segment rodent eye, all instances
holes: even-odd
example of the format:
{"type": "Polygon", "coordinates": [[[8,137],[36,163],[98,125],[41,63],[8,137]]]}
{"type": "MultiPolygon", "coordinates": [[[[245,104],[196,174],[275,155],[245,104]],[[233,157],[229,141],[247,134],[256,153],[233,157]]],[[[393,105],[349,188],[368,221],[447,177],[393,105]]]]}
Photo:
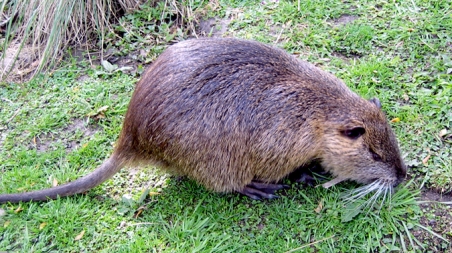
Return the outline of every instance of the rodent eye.
{"type": "Polygon", "coordinates": [[[348,137],[348,138],[355,139],[359,138],[361,136],[365,133],[365,129],[362,127],[357,127],[353,128],[342,131],[342,134],[348,137]]]}
{"type": "Polygon", "coordinates": [[[372,155],[372,158],[376,161],[378,162],[383,160],[382,159],[381,156],[376,153],[370,149],[369,150],[372,155]]]}

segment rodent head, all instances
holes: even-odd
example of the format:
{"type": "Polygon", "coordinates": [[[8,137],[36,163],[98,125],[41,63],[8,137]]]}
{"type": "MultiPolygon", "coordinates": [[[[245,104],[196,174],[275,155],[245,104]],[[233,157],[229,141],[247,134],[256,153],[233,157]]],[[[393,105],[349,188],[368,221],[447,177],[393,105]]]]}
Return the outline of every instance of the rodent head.
{"type": "Polygon", "coordinates": [[[380,109],[381,105],[378,99],[375,98],[368,101],[363,99],[359,103],[357,108],[355,104],[354,108],[341,117],[333,117],[337,120],[328,121],[327,128],[324,129],[323,150],[321,161],[323,167],[335,176],[343,180],[351,180],[361,183],[368,184],[378,180],[392,186],[398,185],[406,176],[406,167],[400,155],[397,141],[395,135],[390,127],[384,114],[380,109]]]}

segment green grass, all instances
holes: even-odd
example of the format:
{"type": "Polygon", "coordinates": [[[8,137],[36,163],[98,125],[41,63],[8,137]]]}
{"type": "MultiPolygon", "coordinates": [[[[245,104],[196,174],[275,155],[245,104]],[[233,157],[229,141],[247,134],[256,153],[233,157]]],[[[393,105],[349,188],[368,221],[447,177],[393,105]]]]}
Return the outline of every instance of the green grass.
{"type": "MultiPolygon", "coordinates": [[[[430,221],[452,220],[451,207],[437,203],[424,209],[416,203],[420,191],[433,190],[447,192],[452,190],[451,138],[452,124],[452,5],[446,1],[404,1],[399,3],[380,1],[300,1],[300,10],[297,2],[282,1],[263,5],[258,1],[224,1],[215,10],[197,1],[189,2],[206,12],[205,16],[231,20],[225,35],[257,40],[276,45],[337,75],[365,99],[378,96],[389,119],[400,118],[392,125],[398,137],[412,180],[409,185],[404,185],[379,209],[357,211],[347,209],[341,196],[356,185],[347,183],[329,189],[305,187],[294,185],[278,199],[269,201],[253,201],[235,194],[217,194],[208,191],[194,182],[169,177],[153,168],[123,170],[111,180],[85,194],[42,203],[4,204],[0,206],[7,214],[0,215],[0,251],[27,252],[284,252],[299,248],[298,252],[385,252],[401,250],[415,252],[446,252],[452,246],[435,236],[425,236],[436,232],[447,240],[452,240],[450,226],[435,227],[430,221]],[[345,17],[352,17],[350,22],[339,22],[345,17]],[[143,192],[149,185],[151,194],[143,192]]],[[[134,76],[99,68],[91,69],[83,62],[69,62],[66,67],[27,83],[0,83],[0,193],[15,192],[50,187],[55,180],[60,184],[84,175],[98,166],[110,153],[121,127],[121,123],[136,80],[134,76]]],[[[151,62],[171,41],[184,39],[184,28],[173,29],[170,16],[164,18],[171,23],[152,26],[152,21],[159,16],[148,8],[124,17],[122,27],[117,28],[123,35],[123,39],[108,38],[106,42],[120,56],[132,56],[144,63],[151,62]],[[146,55],[137,52],[145,49],[146,55]]]]}

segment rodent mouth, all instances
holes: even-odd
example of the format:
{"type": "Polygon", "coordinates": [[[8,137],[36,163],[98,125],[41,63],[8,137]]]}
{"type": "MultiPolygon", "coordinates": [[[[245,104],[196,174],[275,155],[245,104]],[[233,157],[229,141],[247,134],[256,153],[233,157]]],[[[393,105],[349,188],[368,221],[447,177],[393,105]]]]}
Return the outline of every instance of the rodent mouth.
{"type": "Polygon", "coordinates": [[[399,177],[400,178],[396,178],[398,179],[394,181],[392,185],[393,187],[397,187],[400,183],[404,181],[405,178],[399,177]]]}

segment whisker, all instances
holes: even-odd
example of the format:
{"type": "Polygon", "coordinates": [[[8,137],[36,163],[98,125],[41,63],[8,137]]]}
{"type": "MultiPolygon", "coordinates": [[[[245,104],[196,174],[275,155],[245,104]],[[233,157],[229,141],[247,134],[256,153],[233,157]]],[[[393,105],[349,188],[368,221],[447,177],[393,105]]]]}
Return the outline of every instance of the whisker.
{"type": "Polygon", "coordinates": [[[373,183],[354,189],[350,191],[349,192],[349,193],[344,196],[345,199],[350,198],[356,198],[356,196],[364,195],[362,194],[368,192],[368,189],[373,187],[371,186],[376,183],[374,181],[373,183]]]}
{"type": "Polygon", "coordinates": [[[368,193],[374,192],[370,198],[366,200],[362,203],[362,207],[369,209],[369,205],[373,206],[374,204],[374,202],[379,193],[377,192],[379,192],[381,188],[380,187],[379,188],[380,184],[378,181],[373,188],[375,189],[375,190],[368,193]]]}
{"type": "Polygon", "coordinates": [[[363,186],[353,190],[349,193],[343,197],[346,202],[353,202],[365,196],[369,193],[379,188],[379,184],[378,180],[377,180],[368,185],[363,186]]]}
{"type": "Polygon", "coordinates": [[[393,190],[394,190],[392,182],[386,182],[386,187],[384,198],[383,197],[382,202],[380,208],[381,209],[385,201],[391,203],[392,201],[393,190]]]}
{"type": "Polygon", "coordinates": [[[371,197],[367,200],[366,200],[365,204],[366,202],[366,207],[370,207],[371,209],[374,205],[376,201],[380,195],[381,191],[381,188],[378,188],[371,197]]]}
{"type": "Polygon", "coordinates": [[[389,187],[385,186],[384,188],[384,192],[379,208],[380,211],[382,208],[384,203],[385,203],[388,192],[390,192],[391,187],[389,187]]]}
{"type": "Polygon", "coordinates": [[[361,199],[368,195],[369,193],[373,192],[372,196],[371,196],[366,200],[355,207],[355,209],[359,209],[364,208],[368,209],[367,212],[371,211],[379,200],[381,201],[378,209],[381,210],[385,202],[391,201],[393,188],[392,186],[392,182],[387,181],[383,180],[375,180],[375,181],[367,185],[352,190],[343,197],[346,206],[361,199]]]}

